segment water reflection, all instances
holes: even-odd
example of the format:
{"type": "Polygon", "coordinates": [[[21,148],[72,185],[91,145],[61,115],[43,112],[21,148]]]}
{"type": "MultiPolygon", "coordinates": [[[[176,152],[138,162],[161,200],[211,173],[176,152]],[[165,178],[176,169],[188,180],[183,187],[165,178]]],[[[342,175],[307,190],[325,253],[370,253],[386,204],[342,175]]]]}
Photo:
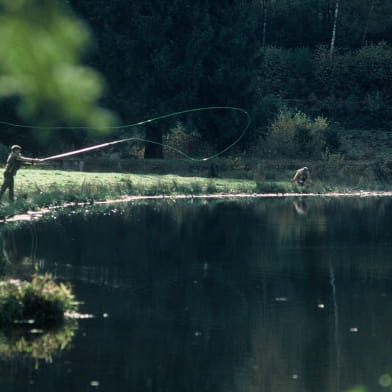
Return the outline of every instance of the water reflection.
{"type": "Polygon", "coordinates": [[[308,211],[308,207],[306,201],[303,200],[303,199],[300,199],[293,201],[293,206],[298,215],[306,215],[308,211]]]}
{"type": "MultiPolygon", "coordinates": [[[[96,315],[93,319],[82,321],[71,350],[63,353],[63,359],[34,372],[34,384],[42,391],[50,391],[55,384],[58,391],[85,391],[93,384],[103,390],[172,391],[341,391],[360,384],[377,391],[379,377],[390,372],[392,343],[388,327],[392,321],[390,280],[392,269],[390,264],[392,231],[390,225],[392,214],[391,199],[320,199],[296,200],[300,213],[291,200],[234,201],[135,203],[122,209],[111,207],[97,213],[93,208],[82,213],[58,215],[55,220],[30,223],[2,232],[3,249],[7,249],[2,259],[3,271],[20,273],[34,267],[71,282],[77,295],[85,304],[82,311],[96,315]]],[[[16,392],[27,379],[6,374],[0,363],[0,375],[16,392]]],[[[16,363],[16,369],[23,374],[26,364],[16,363]]]]}
{"type": "Polygon", "coordinates": [[[51,329],[36,329],[32,327],[17,327],[2,329],[0,331],[0,359],[10,359],[19,355],[36,360],[42,360],[51,363],[54,355],[60,351],[67,349],[77,329],[78,324],[76,320],[69,320],[51,329]]]}

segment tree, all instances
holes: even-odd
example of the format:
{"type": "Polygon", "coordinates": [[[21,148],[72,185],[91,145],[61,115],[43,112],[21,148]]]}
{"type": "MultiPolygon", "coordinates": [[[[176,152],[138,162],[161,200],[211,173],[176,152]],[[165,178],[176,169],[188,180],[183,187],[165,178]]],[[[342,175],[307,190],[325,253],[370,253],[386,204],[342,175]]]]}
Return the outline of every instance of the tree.
{"type": "MultiPolygon", "coordinates": [[[[259,5],[252,1],[230,1],[218,2],[211,0],[209,4],[209,15],[210,37],[208,45],[208,50],[203,60],[201,77],[199,82],[198,101],[205,106],[237,106],[247,109],[251,114],[256,125],[258,120],[255,114],[256,106],[259,102],[257,86],[259,69],[261,62],[261,44],[257,34],[259,20],[258,16],[260,10],[259,5]]],[[[201,134],[218,149],[223,148],[238,135],[243,119],[236,114],[220,116],[212,112],[200,127],[201,134]]]]}
{"type": "Polygon", "coordinates": [[[341,0],[336,0],[334,14],[333,24],[331,41],[330,46],[330,56],[332,56],[334,51],[335,45],[336,35],[337,23],[339,11],[339,1],[341,0]]]}
{"type": "Polygon", "coordinates": [[[262,10],[262,35],[261,37],[262,47],[263,49],[266,45],[267,35],[268,15],[270,6],[270,0],[261,0],[262,10]]]}
{"type": "MultiPolygon", "coordinates": [[[[109,2],[72,1],[75,10],[88,20],[97,37],[99,51],[91,60],[105,75],[109,81],[113,97],[110,104],[129,122],[190,108],[213,105],[249,107],[254,104],[257,73],[257,59],[260,43],[257,37],[257,15],[254,1],[235,0],[220,2],[209,0],[199,0],[191,2],[183,0],[133,0],[116,0],[109,2]]],[[[218,147],[233,138],[233,133],[238,132],[238,124],[233,124],[242,119],[225,114],[226,122],[222,121],[223,115],[203,113],[187,121],[187,128],[197,127],[207,140],[218,147]]],[[[146,129],[147,138],[157,143],[162,140],[162,132],[167,131],[174,123],[151,123],[146,129]]],[[[146,157],[161,157],[162,153],[158,144],[152,145],[147,143],[145,150],[146,157]]]]}
{"type": "Polygon", "coordinates": [[[368,9],[368,11],[364,28],[362,39],[362,40],[363,45],[366,41],[369,28],[370,21],[373,13],[376,1],[377,0],[371,0],[368,9]]]}
{"type": "Polygon", "coordinates": [[[89,33],[85,25],[73,16],[65,4],[54,0],[43,0],[39,3],[26,0],[13,1],[9,0],[0,0],[0,98],[16,97],[19,117],[53,124],[67,122],[80,125],[86,125],[92,128],[99,128],[107,126],[111,119],[111,114],[97,105],[103,90],[103,82],[99,74],[90,68],[81,65],[80,61],[83,51],[90,40],[89,33]]]}

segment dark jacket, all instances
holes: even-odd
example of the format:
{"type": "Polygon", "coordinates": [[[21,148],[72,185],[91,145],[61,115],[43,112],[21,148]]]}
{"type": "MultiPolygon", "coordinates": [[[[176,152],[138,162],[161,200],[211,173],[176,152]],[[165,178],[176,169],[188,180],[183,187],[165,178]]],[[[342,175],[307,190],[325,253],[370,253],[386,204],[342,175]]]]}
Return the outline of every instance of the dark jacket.
{"type": "Polygon", "coordinates": [[[24,157],[18,152],[13,151],[9,154],[4,172],[4,175],[9,176],[14,176],[18,170],[22,165],[27,166],[32,164],[34,160],[32,158],[28,158],[24,157]]]}

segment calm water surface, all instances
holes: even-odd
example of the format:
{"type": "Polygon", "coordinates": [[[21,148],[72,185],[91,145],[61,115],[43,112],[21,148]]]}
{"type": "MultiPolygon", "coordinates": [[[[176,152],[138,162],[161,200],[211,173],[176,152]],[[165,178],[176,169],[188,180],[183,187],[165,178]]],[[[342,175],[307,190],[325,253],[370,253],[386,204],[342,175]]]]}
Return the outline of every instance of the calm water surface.
{"type": "Polygon", "coordinates": [[[362,384],[369,391],[390,391],[392,370],[392,199],[386,198],[314,199],[273,199],[246,201],[171,201],[133,204],[59,215],[55,218],[2,229],[2,248],[1,271],[3,275],[24,276],[37,268],[71,284],[81,304],[80,312],[91,317],[79,319],[64,330],[45,335],[36,331],[26,338],[34,349],[29,353],[17,353],[19,337],[9,333],[0,334],[0,392],[34,391],[47,392],[112,391],[223,392],[283,391],[340,392],[362,384]]]}

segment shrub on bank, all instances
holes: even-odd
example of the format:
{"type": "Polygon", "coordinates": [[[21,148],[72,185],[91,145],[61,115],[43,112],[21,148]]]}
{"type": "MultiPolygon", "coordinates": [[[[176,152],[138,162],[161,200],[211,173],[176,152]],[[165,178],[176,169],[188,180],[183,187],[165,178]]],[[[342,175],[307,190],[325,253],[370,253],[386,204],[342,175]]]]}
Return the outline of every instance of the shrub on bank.
{"type": "Polygon", "coordinates": [[[42,275],[34,274],[32,278],[31,282],[14,279],[8,279],[0,282],[0,326],[5,326],[13,324],[30,324],[42,326],[58,323],[63,321],[65,312],[77,311],[77,303],[69,287],[62,283],[57,284],[50,275],[42,275]]]}
{"type": "Polygon", "coordinates": [[[299,158],[303,157],[310,158],[320,158],[327,145],[327,140],[329,125],[326,118],[319,116],[313,119],[304,113],[298,110],[292,110],[284,107],[280,111],[270,126],[268,136],[261,142],[261,146],[258,150],[263,152],[264,155],[271,157],[299,158]]]}

